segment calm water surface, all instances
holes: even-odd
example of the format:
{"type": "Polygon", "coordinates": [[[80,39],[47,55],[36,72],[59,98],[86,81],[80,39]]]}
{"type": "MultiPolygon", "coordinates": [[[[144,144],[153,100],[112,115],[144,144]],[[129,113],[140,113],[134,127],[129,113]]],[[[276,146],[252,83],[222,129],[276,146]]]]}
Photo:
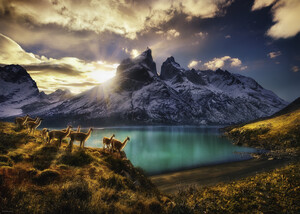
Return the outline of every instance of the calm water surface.
{"type": "MultiPolygon", "coordinates": [[[[257,151],[254,149],[232,145],[230,141],[224,138],[221,138],[217,127],[207,127],[165,126],[147,126],[145,127],[122,127],[102,128],[94,129],[93,133],[85,145],[88,147],[102,147],[102,139],[104,136],[109,137],[114,133],[119,140],[123,141],[128,135],[131,139],[125,148],[125,151],[128,157],[134,165],[142,168],[149,174],[157,174],[172,171],[176,171],[184,169],[194,168],[199,166],[251,159],[250,155],[242,152],[252,152],[257,151]]],[[[87,131],[83,129],[82,131],[87,131]]]]}

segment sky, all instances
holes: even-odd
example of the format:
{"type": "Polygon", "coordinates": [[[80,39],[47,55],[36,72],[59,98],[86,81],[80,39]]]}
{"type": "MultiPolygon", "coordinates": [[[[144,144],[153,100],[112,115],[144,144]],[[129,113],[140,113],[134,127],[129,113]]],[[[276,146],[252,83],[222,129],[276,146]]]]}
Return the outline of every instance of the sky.
{"type": "Polygon", "coordinates": [[[146,1],[138,0],[0,0],[0,65],[19,64],[25,67],[37,84],[40,90],[50,93],[58,89],[69,89],[73,93],[80,93],[113,77],[119,64],[123,59],[136,56],[142,52],[148,47],[152,49],[153,57],[159,72],[162,63],[170,56],[174,56],[175,60],[184,68],[207,69],[215,70],[220,68],[254,78],[260,84],[265,88],[271,90],[287,101],[292,101],[300,95],[300,0],[294,0],[150,0],[146,1]]]}

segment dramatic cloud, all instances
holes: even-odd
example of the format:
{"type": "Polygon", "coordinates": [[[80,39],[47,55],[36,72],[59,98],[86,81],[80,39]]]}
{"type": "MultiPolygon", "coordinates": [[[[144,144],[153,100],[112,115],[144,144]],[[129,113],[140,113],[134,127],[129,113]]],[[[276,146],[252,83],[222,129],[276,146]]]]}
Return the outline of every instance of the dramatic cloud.
{"type": "Polygon", "coordinates": [[[293,66],[292,69],[293,72],[298,72],[300,70],[299,66],[293,66]]]}
{"type": "Polygon", "coordinates": [[[162,35],[168,40],[170,40],[179,36],[180,36],[180,33],[174,29],[171,29],[165,32],[163,31],[157,31],[156,34],[162,35]]]}
{"type": "Polygon", "coordinates": [[[225,39],[230,39],[231,37],[231,35],[227,35],[226,34],[225,39]]]}
{"type": "Polygon", "coordinates": [[[188,65],[188,68],[192,69],[190,68],[196,68],[198,65],[199,64],[201,63],[201,60],[197,61],[196,60],[192,60],[188,65]]]}
{"type": "Polygon", "coordinates": [[[271,0],[256,0],[253,5],[252,10],[257,10],[267,6],[269,6],[274,3],[273,7],[272,5],[273,21],[276,23],[267,31],[267,35],[275,39],[292,37],[299,33],[300,31],[300,12],[299,14],[300,8],[300,1],[298,0],[277,0],[279,1],[271,0]]]}
{"type": "Polygon", "coordinates": [[[3,13],[7,12],[13,15],[15,20],[22,19],[27,19],[28,21],[38,25],[51,25],[55,24],[73,31],[79,31],[86,30],[98,33],[108,31],[119,34],[131,39],[136,38],[138,32],[147,31],[148,29],[157,27],[173,18],[175,14],[186,14],[191,17],[197,17],[208,18],[223,14],[224,8],[230,5],[232,1],[224,0],[207,0],[199,1],[189,0],[143,1],[103,0],[99,1],[95,0],[79,0],[75,1],[69,0],[54,0],[50,1],[46,0],[33,0],[29,1],[17,0],[3,0],[0,4],[0,12],[3,13]]]}
{"type": "Polygon", "coordinates": [[[0,46],[2,47],[0,50],[0,64],[19,64],[25,67],[36,82],[40,89],[46,92],[52,92],[61,86],[64,86],[72,91],[72,92],[77,93],[84,91],[93,86],[105,81],[114,76],[118,64],[110,64],[103,61],[87,61],[72,57],[64,57],[59,59],[49,58],[43,56],[35,55],[31,53],[28,53],[15,42],[9,38],[2,34],[0,34],[0,46]]]}
{"type": "Polygon", "coordinates": [[[253,3],[252,11],[260,9],[264,7],[270,6],[272,4],[277,0],[255,0],[254,5],[253,3]]]}
{"type": "Polygon", "coordinates": [[[267,55],[272,59],[273,58],[275,58],[281,55],[281,52],[279,51],[275,52],[271,52],[267,55]]]}
{"type": "Polygon", "coordinates": [[[241,71],[242,70],[244,70],[248,67],[246,66],[242,66],[242,63],[240,59],[236,58],[232,58],[229,56],[225,56],[220,58],[215,58],[212,60],[205,63],[204,64],[205,68],[213,70],[215,70],[219,68],[228,67],[239,67],[241,71]]]}

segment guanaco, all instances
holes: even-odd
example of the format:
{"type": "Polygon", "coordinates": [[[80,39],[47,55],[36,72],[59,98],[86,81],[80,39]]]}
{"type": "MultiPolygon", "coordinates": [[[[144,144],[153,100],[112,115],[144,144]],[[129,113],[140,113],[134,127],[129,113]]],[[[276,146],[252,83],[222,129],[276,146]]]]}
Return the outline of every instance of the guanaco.
{"type": "Polygon", "coordinates": [[[130,141],[130,139],[131,138],[127,137],[126,138],[123,142],[123,143],[118,140],[114,139],[112,139],[111,143],[112,151],[117,150],[119,152],[123,149],[124,149],[128,141],[130,141]]]}
{"type": "Polygon", "coordinates": [[[48,143],[52,142],[50,141],[53,140],[55,138],[59,140],[59,142],[58,146],[60,147],[61,145],[61,141],[69,135],[71,131],[72,126],[68,126],[66,130],[67,131],[58,130],[54,130],[49,132],[48,135],[48,143]]]}
{"type": "Polygon", "coordinates": [[[70,145],[71,148],[72,146],[74,141],[79,141],[80,143],[80,147],[84,148],[84,145],[86,141],[87,141],[91,134],[93,130],[93,128],[90,128],[87,133],[77,132],[79,133],[75,132],[70,135],[70,139],[71,138],[69,145],[70,145]]]}
{"type": "Polygon", "coordinates": [[[41,136],[44,142],[47,142],[49,130],[47,128],[43,128],[42,133],[41,131],[41,136]]]}
{"type": "Polygon", "coordinates": [[[27,115],[23,117],[19,117],[15,118],[15,123],[19,129],[20,128],[27,122],[27,121],[29,117],[29,115],[27,115]]]}
{"type": "Polygon", "coordinates": [[[115,135],[114,133],[110,138],[104,137],[103,138],[103,148],[104,150],[106,146],[106,149],[109,149],[110,148],[112,139],[116,136],[115,135]]]}
{"type": "Polygon", "coordinates": [[[38,118],[34,121],[30,121],[28,122],[27,120],[26,125],[28,130],[28,134],[30,134],[32,132],[34,136],[34,133],[36,129],[41,123],[43,119],[38,118]]]}

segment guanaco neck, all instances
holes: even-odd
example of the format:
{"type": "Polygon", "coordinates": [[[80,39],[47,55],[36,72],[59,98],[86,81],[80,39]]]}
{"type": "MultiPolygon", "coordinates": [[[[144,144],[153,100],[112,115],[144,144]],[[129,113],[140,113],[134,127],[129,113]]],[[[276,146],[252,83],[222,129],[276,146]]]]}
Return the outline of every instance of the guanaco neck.
{"type": "Polygon", "coordinates": [[[42,120],[40,119],[38,123],[35,125],[38,126],[41,124],[42,120]]]}
{"type": "Polygon", "coordinates": [[[113,134],[109,140],[110,142],[112,140],[115,135],[113,134]]]}
{"type": "Polygon", "coordinates": [[[91,134],[92,130],[92,129],[90,128],[86,135],[87,135],[88,138],[91,134]]]}
{"type": "Polygon", "coordinates": [[[27,121],[29,116],[26,115],[25,118],[24,122],[22,124],[24,125],[27,121]]]}
{"type": "Polygon", "coordinates": [[[120,150],[122,150],[126,145],[129,139],[128,137],[123,141],[122,146],[120,150]]]}
{"type": "Polygon", "coordinates": [[[82,127],[78,126],[77,131],[77,133],[79,133],[81,128],[82,127]]]}
{"type": "Polygon", "coordinates": [[[70,134],[70,128],[72,127],[68,126],[65,132],[63,133],[70,134]]]}

